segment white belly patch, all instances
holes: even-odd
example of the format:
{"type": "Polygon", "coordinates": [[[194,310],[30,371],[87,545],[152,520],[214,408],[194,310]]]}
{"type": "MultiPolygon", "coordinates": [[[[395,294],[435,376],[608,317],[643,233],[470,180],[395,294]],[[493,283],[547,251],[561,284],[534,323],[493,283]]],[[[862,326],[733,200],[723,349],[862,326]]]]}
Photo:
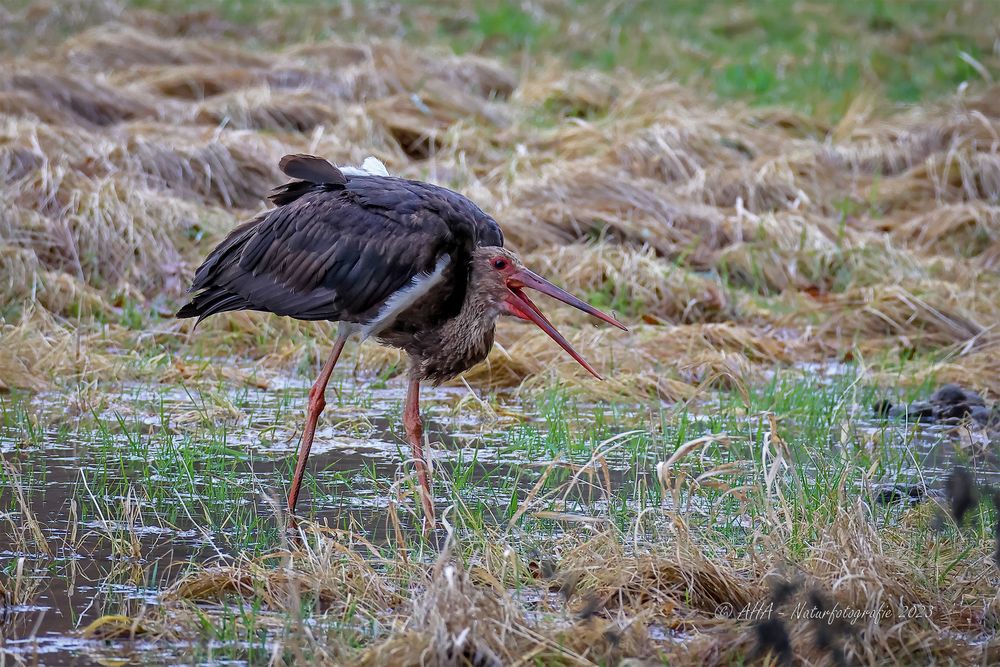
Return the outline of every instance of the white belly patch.
{"type": "Polygon", "coordinates": [[[450,256],[446,254],[439,258],[433,271],[429,273],[421,273],[414,276],[409,283],[392,294],[384,303],[376,316],[362,328],[362,339],[376,335],[394,322],[397,317],[423,297],[427,295],[431,289],[442,281],[444,272],[450,261],[450,256]]]}

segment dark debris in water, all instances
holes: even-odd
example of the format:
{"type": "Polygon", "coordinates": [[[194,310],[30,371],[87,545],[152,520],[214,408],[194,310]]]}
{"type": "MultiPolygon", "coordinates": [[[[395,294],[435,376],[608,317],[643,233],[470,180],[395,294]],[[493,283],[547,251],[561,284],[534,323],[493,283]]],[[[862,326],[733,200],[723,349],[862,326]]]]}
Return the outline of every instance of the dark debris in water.
{"type": "Polygon", "coordinates": [[[951,514],[956,523],[961,526],[967,514],[979,504],[979,495],[974,478],[967,468],[958,465],[947,478],[946,489],[951,514]]]}
{"type": "Polygon", "coordinates": [[[874,498],[877,504],[882,505],[900,504],[905,503],[910,505],[914,505],[925,499],[929,495],[926,486],[922,483],[914,484],[893,484],[880,486],[875,489],[874,498]]]}
{"type": "Polygon", "coordinates": [[[984,398],[973,390],[963,388],[955,384],[944,384],[935,391],[927,401],[916,401],[906,404],[896,404],[885,397],[872,402],[872,415],[878,419],[904,419],[908,421],[927,423],[955,423],[967,419],[985,428],[1000,430],[1000,403],[995,402],[992,406],[988,406],[984,398]]]}

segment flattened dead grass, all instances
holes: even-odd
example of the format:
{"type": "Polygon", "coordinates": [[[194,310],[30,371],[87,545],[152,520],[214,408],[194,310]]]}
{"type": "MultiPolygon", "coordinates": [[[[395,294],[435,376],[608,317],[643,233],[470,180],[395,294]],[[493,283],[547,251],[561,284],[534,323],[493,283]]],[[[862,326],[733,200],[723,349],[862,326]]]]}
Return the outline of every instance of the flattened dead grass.
{"type": "MultiPolygon", "coordinates": [[[[968,664],[991,661],[998,655],[990,623],[997,604],[993,581],[982,573],[990,568],[993,544],[958,531],[917,531],[878,523],[864,499],[845,500],[830,512],[800,515],[793,485],[780,480],[774,485],[744,485],[746,501],[767,507],[740,539],[744,546],[721,546],[718,534],[700,527],[700,511],[649,508],[643,521],[662,524],[656,541],[641,540],[629,530],[567,531],[543,544],[544,557],[520,547],[517,535],[464,533],[474,543],[462,546],[454,533],[434,563],[401,551],[388,558],[348,533],[309,525],[305,547],[216,566],[198,567],[181,579],[146,617],[120,620],[119,625],[137,624],[154,636],[178,637],[223,610],[214,603],[234,599],[255,599],[269,612],[233,619],[242,634],[270,630],[285,652],[321,664],[408,665],[619,664],[624,660],[719,665],[760,657],[757,625],[771,618],[789,634],[796,659],[819,665],[840,655],[851,664],[868,665],[948,662],[968,664]],[[790,548],[784,517],[793,517],[809,548],[790,548]],[[308,623],[301,620],[302,609],[310,610],[308,623]],[[345,613],[355,620],[344,626],[345,613]]],[[[905,510],[904,524],[933,521],[934,512],[921,507],[905,510]]],[[[763,479],[761,464],[747,461],[742,473],[763,479]]]]}
{"type": "MultiPolygon", "coordinates": [[[[834,128],[791,112],[716,105],[673,83],[542,67],[517,76],[492,60],[415,50],[390,40],[356,44],[335,40],[253,51],[225,37],[229,30],[210,16],[172,18],[124,12],[110,4],[84,11],[40,6],[11,16],[20,22],[30,15],[87,27],[52,49],[49,61],[8,56],[0,86],[0,190],[8,206],[2,218],[1,292],[8,303],[34,302],[57,315],[108,315],[122,298],[176,302],[195,263],[227,229],[263,206],[266,192],[281,181],[275,160],[286,152],[309,151],[350,163],[376,154],[397,174],[442,182],[467,193],[499,218],[510,242],[537,268],[618,313],[636,330],[630,337],[590,329],[584,319],[555,311],[582,350],[616,378],[594,391],[675,398],[690,395],[711,378],[751,376],[772,365],[845,356],[856,345],[867,356],[912,349],[935,352],[991,335],[1000,319],[1000,307],[990,295],[999,288],[1000,109],[991,88],[931,107],[893,112],[860,99],[834,128]],[[716,338],[726,325],[733,337],[716,338]]],[[[499,338],[504,347],[466,377],[504,387],[551,374],[576,379],[577,371],[542,337],[505,325],[499,338]]],[[[232,325],[208,326],[232,344],[240,331],[259,324],[304,336],[308,328],[232,315],[232,325]]],[[[398,362],[398,354],[362,348],[361,357],[382,366],[398,362]]],[[[252,353],[277,363],[301,356],[276,347],[252,353]]]]}
{"type": "MultiPolygon", "coordinates": [[[[561,380],[591,395],[682,401],[714,388],[740,389],[777,367],[833,359],[892,359],[918,351],[932,359],[907,366],[903,381],[921,383],[931,376],[1000,395],[1000,214],[1000,87],[964,93],[941,105],[907,110],[878,109],[861,99],[834,128],[786,110],[720,106],[671,82],[542,68],[516,74],[488,59],[423,51],[390,40],[355,44],[335,40],[255,50],[226,37],[233,32],[210,14],[171,17],[125,12],[114,2],[38,3],[20,12],[0,9],[0,37],[14,47],[28,35],[69,34],[47,57],[27,59],[10,47],[0,63],[0,303],[0,391],[137,375],[166,382],[209,380],[266,384],[263,368],[294,366],[322,356],[331,343],[329,329],[247,312],[211,319],[198,332],[201,348],[256,360],[253,374],[217,364],[143,362],[141,347],[151,340],[184,338],[192,324],[167,320],[144,335],[115,324],[127,308],[169,313],[204,253],[236,223],[262,209],[268,189],[282,182],[276,159],[288,152],[314,152],[348,164],[376,154],[396,174],[442,183],[465,192],[495,215],[530,266],[621,316],[631,332],[596,327],[578,312],[542,305],[581,353],[609,378],[594,383],[542,333],[512,321],[499,325],[497,349],[462,379],[483,387],[534,387],[561,380]]],[[[995,663],[1000,660],[991,624],[998,613],[995,580],[985,576],[992,544],[970,543],[960,532],[886,530],[864,502],[846,498],[830,515],[811,517],[745,479],[732,496],[765,508],[745,536],[749,548],[723,548],[686,513],[656,508],[665,535],[654,545],[612,530],[601,516],[586,533],[568,530],[552,550],[551,577],[505,533],[485,536],[470,560],[456,543],[434,564],[405,551],[390,559],[348,534],[312,527],[305,548],[191,569],[144,618],[106,617],[88,627],[95,637],[191,637],[225,600],[257,598],[266,610],[244,632],[275,632],[293,662],[405,665],[618,664],[625,660],[729,665],[755,654],[755,626],[738,612],[768,597],[776,577],[800,581],[798,602],[814,591],[828,603],[870,612],[838,641],[849,664],[995,663]],[[809,548],[793,552],[786,544],[794,521],[809,548]],[[904,616],[918,604],[936,610],[929,620],[904,616]]],[[[797,616],[784,622],[798,656],[810,665],[837,660],[812,621],[797,616]]],[[[403,370],[399,352],[365,345],[355,351],[356,367],[403,370]]],[[[917,509],[903,522],[928,522],[917,509]]]]}
{"type": "Polygon", "coordinates": [[[604,300],[606,305],[632,320],[644,318],[651,322],[663,321],[689,323],[731,320],[736,318],[736,306],[718,280],[706,275],[701,275],[681,266],[667,264],[649,247],[630,248],[617,244],[602,243],[593,245],[574,244],[525,254],[524,261],[542,275],[558,276],[562,285],[572,292],[604,300]]]}

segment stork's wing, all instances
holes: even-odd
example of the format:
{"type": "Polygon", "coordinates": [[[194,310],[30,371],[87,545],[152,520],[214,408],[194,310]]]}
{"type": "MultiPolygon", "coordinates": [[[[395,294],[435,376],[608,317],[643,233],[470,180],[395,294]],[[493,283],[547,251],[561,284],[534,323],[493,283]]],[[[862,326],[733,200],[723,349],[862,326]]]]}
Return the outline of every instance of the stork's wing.
{"type": "Polygon", "coordinates": [[[414,277],[433,273],[446,254],[457,264],[479,244],[503,244],[495,222],[458,194],[425,184],[383,177],[353,177],[346,188],[332,190],[323,186],[238,227],[214,250],[198,270],[191,290],[199,290],[192,301],[178,312],[178,317],[204,317],[220,311],[245,309],[260,310],[307,320],[331,320],[364,323],[369,322],[392,295],[413,282],[414,277]],[[464,215],[466,204],[488,223],[464,215]]]}

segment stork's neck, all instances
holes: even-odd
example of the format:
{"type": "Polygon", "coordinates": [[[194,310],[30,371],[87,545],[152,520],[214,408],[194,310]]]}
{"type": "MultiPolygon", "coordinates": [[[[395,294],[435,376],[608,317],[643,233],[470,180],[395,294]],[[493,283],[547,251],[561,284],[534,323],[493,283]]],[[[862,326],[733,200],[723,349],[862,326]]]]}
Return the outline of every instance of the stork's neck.
{"type": "Polygon", "coordinates": [[[413,361],[412,374],[419,379],[437,383],[450,379],[485,359],[493,345],[496,320],[500,313],[499,308],[486,291],[482,290],[473,272],[468,285],[465,298],[458,314],[429,331],[422,332],[407,349],[413,361]]]}
{"type": "Polygon", "coordinates": [[[439,336],[444,344],[461,348],[470,344],[477,344],[488,336],[491,347],[496,320],[500,313],[499,308],[481,291],[477,288],[476,281],[472,280],[469,284],[466,297],[461,309],[457,315],[445,321],[439,328],[439,336]]]}

